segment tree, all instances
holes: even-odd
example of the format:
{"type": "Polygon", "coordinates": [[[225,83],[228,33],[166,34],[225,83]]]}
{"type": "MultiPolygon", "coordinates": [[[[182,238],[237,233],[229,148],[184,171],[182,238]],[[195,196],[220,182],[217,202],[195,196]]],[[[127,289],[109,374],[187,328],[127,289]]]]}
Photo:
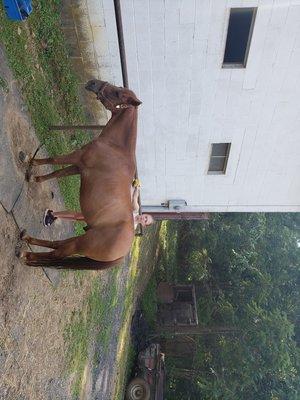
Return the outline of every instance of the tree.
{"type": "Polygon", "coordinates": [[[216,214],[208,222],[186,221],[178,225],[178,239],[176,275],[180,282],[193,281],[198,283],[200,295],[198,299],[198,315],[201,325],[210,328],[217,326],[233,326],[236,330],[230,334],[202,335],[197,338],[198,346],[193,362],[190,366],[191,373],[188,377],[178,373],[181,369],[174,362],[170,372],[171,384],[168,398],[173,399],[174,393],[182,399],[225,400],[240,399],[255,400],[295,400],[300,397],[300,363],[299,346],[300,336],[299,325],[300,295],[299,214],[261,214],[216,214]]]}

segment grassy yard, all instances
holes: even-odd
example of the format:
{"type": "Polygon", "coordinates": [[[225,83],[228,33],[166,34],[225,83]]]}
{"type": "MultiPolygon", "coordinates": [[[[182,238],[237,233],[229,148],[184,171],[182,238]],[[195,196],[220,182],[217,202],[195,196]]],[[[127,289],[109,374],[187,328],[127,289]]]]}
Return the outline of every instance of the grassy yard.
{"type": "MultiPolygon", "coordinates": [[[[84,373],[88,358],[89,347],[92,341],[102,344],[104,351],[107,351],[108,345],[110,339],[112,327],[110,323],[110,316],[114,311],[117,305],[119,299],[117,289],[120,272],[120,268],[115,268],[110,271],[108,282],[104,283],[99,275],[92,278],[91,288],[89,293],[81,310],[74,314],[70,323],[66,326],[65,333],[65,340],[67,344],[67,371],[74,376],[72,391],[74,399],[79,398],[82,388],[84,377],[84,373]]],[[[99,361],[95,358],[94,362],[97,363],[99,361]]]]}
{"type": "Polygon", "coordinates": [[[135,357],[135,353],[130,340],[130,330],[132,317],[135,310],[136,302],[142,294],[153,271],[156,264],[159,246],[158,236],[160,225],[158,225],[148,228],[143,238],[136,238],[131,255],[131,260],[129,274],[129,278],[127,282],[121,329],[119,333],[116,366],[116,381],[115,392],[113,398],[115,400],[123,400],[125,385],[128,379],[135,357]]]}
{"type": "MultiPolygon", "coordinates": [[[[48,125],[80,123],[86,120],[77,93],[77,81],[71,70],[63,37],[60,27],[59,0],[33,1],[34,11],[26,23],[12,23],[5,18],[2,7],[0,7],[0,43],[4,45],[9,64],[18,83],[38,138],[50,155],[67,153],[87,142],[91,136],[78,132],[72,135],[68,134],[49,132],[48,125]]],[[[117,268],[110,270],[106,281],[102,275],[89,273],[77,273],[77,284],[79,288],[83,280],[90,280],[90,290],[84,302],[82,309],[75,312],[65,328],[65,339],[67,351],[66,373],[74,375],[73,391],[74,398],[78,398],[81,392],[91,338],[101,343],[104,352],[108,349],[112,330],[110,323],[110,316],[115,313],[117,308],[121,307],[122,322],[119,333],[116,360],[116,385],[114,399],[122,399],[124,387],[130,367],[127,359],[132,350],[128,345],[130,334],[130,324],[137,297],[145,283],[147,272],[151,270],[156,257],[158,226],[148,229],[145,237],[136,239],[133,247],[130,264],[125,282],[125,294],[121,299],[118,289],[121,284],[121,269],[117,268]]],[[[71,177],[59,182],[67,209],[75,209],[79,208],[79,177],[71,177]]],[[[0,76],[0,85],[3,90],[8,90],[6,82],[0,76]]]]}
{"type": "MultiPolygon", "coordinates": [[[[26,23],[11,22],[5,16],[1,5],[0,10],[0,42],[4,45],[9,64],[18,82],[33,123],[37,135],[46,148],[50,155],[67,153],[88,141],[89,137],[81,132],[71,135],[53,132],[49,132],[49,125],[64,123],[76,123],[83,122],[85,118],[78,97],[77,81],[71,70],[68,58],[63,35],[60,28],[59,1],[55,0],[49,0],[33,1],[34,11],[26,23]]],[[[78,208],[78,200],[79,178],[71,177],[71,185],[60,182],[60,186],[67,206],[72,209],[78,208]]],[[[0,76],[0,86],[6,88],[6,84],[0,76]]]]}
{"type": "Polygon", "coordinates": [[[158,300],[156,292],[159,281],[165,281],[172,283],[177,282],[177,263],[178,265],[177,256],[177,241],[178,235],[176,223],[169,221],[162,221],[158,235],[158,246],[159,250],[155,270],[153,269],[150,279],[149,279],[141,298],[141,309],[146,320],[150,327],[154,330],[157,316],[158,300]]]}
{"type": "MultiPolygon", "coordinates": [[[[143,238],[137,237],[132,248],[129,266],[115,268],[110,271],[108,282],[104,282],[98,276],[93,279],[90,292],[82,309],[74,315],[72,320],[66,328],[66,341],[68,345],[68,372],[74,375],[73,394],[75,399],[79,398],[84,384],[85,371],[89,356],[88,352],[93,341],[100,343],[102,352],[108,351],[112,333],[114,329],[112,315],[114,313],[121,313],[121,320],[117,332],[117,347],[115,351],[115,392],[113,399],[123,400],[123,394],[128,375],[131,369],[135,354],[130,342],[130,333],[131,321],[137,301],[154,267],[156,261],[158,240],[158,225],[147,229],[143,238]],[[119,289],[124,283],[124,276],[121,268],[127,268],[124,292],[119,289]]],[[[94,363],[100,362],[95,358],[94,363]]]]}
{"type": "Polygon", "coordinates": [[[174,267],[176,260],[177,232],[176,224],[167,221],[163,221],[154,230],[147,232],[146,237],[136,241],[132,254],[131,273],[131,278],[127,283],[126,300],[124,309],[122,329],[120,330],[118,353],[117,357],[118,377],[115,394],[113,400],[122,400],[124,395],[124,388],[135,360],[136,355],[130,343],[130,327],[132,315],[135,306],[134,299],[136,296],[136,287],[139,287],[139,302],[145,318],[149,324],[149,326],[154,328],[158,302],[156,294],[157,283],[161,278],[163,269],[165,271],[171,282],[174,278],[174,267]],[[143,274],[141,277],[141,270],[143,274]]]}
{"type": "Polygon", "coordinates": [[[178,279],[177,274],[177,268],[173,268],[177,263],[177,252],[178,242],[177,221],[163,221],[160,228],[159,237],[160,248],[159,257],[157,268],[157,277],[171,283],[176,283],[178,279]]]}

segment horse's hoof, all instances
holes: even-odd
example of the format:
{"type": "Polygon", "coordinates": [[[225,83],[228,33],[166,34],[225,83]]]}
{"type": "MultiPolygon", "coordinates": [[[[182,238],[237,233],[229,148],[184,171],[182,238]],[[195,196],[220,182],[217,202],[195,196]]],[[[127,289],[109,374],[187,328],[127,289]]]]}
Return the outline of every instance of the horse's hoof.
{"type": "Polygon", "coordinates": [[[21,251],[21,249],[17,247],[16,246],[15,253],[16,257],[23,261],[26,260],[27,256],[27,252],[23,251],[21,251]]]}
{"type": "Polygon", "coordinates": [[[20,260],[25,261],[26,261],[27,257],[27,252],[23,251],[21,251],[19,257],[20,260]]]}
{"type": "Polygon", "coordinates": [[[25,180],[28,182],[32,181],[32,169],[30,168],[28,168],[25,173],[25,180]]]}
{"type": "Polygon", "coordinates": [[[15,248],[15,256],[18,258],[20,258],[21,254],[21,252],[20,248],[15,248]]]}
{"type": "Polygon", "coordinates": [[[27,233],[26,229],[23,229],[20,233],[20,238],[21,240],[26,241],[29,237],[27,234],[27,233]]]}
{"type": "Polygon", "coordinates": [[[25,154],[25,152],[21,151],[19,153],[19,161],[23,163],[27,163],[30,164],[32,159],[30,154],[25,154]]]}
{"type": "Polygon", "coordinates": [[[19,161],[21,162],[25,162],[26,154],[22,151],[20,151],[18,157],[19,155],[19,161]]]}

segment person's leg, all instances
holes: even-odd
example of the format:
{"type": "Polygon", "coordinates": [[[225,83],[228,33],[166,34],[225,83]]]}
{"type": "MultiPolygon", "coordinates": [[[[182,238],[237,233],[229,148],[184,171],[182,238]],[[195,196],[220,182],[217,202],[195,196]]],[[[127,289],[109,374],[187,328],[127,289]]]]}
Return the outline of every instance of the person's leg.
{"type": "Polygon", "coordinates": [[[57,212],[53,211],[52,213],[55,218],[65,219],[72,220],[84,221],[84,218],[82,214],[78,212],[68,211],[59,211],[57,212]]]}
{"type": "Polygon", "coordinates": [[[52,210],[47,209],[44,214],[44,218],[43,223],[44,226],[48,226],[52,225],[57,218],[62,219],[80,221],[84,221],[84,218],[82,214],[78,212],[62,211],[55,212],[52,210]]]}

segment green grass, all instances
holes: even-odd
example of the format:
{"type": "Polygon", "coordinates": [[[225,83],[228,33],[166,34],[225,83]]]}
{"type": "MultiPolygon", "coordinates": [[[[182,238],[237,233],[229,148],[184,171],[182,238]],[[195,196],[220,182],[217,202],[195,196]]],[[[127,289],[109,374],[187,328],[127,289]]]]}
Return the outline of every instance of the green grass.
{"type": "Polygon", "coordinates": [[[129,271],[129,276],[127,282],[124,305],[123,311],[121,328],[119,333],[117,355],[117,380],[115,388],[115,392],[113,398],[116,400],[122,400],[124,397],[124,389],[128,374],[133,365],[134,359],[134,353],[130,338],[130,333],[131,321],[135,306],[136,294],[136,288],[138,280],[140,276],[138,267],[138,263],[142,258],[140,257],[141,247],[141,238],[136,238],[131,254],[131,259],[129,271]]]}
{"type": "MultiPolygon", "coordinates": [[[[75,76],[72,72],[66,49],[65,42],[60,27],[59,1],[37,0],[33,2],[34,11],[26,23],[10,22],[4,15],[2,7],[0,7],[0,42],[4,44],[10,68],[18,81],[24,101],[26,105],[38,138],[50,155],[61,154],[66,154],[90,140],[91,136],[81,132],[77,132],[71,135],[60,132],[49,132],[49,125],[86,123],[84,114],[78,98],[78,86],[75,76]]],[[[111,273],[108,286],[104,285],[99,278],[93,278],[90,292],[80,310],[74,313],[70,322],[65,328],[65,339],[67,350],[67,371],[74,376],[72,391],[74,398],[78,398],[81,390],[88,358],[89,346],[92,340],[96,340],[104,351],[108,351],[112,330],[110,318],[119,300],[118,295],[118,269],[113,269],[111,273]]],[[[60,180],[60,186],[67,208],[76,210],[79,206],[79,177],[71,177],[66,180],[60,180]]],[[[135,297],[135,285],[137,277],[137,262],[138,254],[135,254],[126,290],[124,309],[124,319],[127,323],[128,328],[135,297]]],[[[79,272],[75,274],[75,285],[78,289],[86,276],[79,272]]],[[[0,90],[4,91],[8,89],[6,81],[0,77],[0,90]]],[[[82,224],[76,224],[76,234],[82,233],[82,224]]],[[[98,361],[96,356],[94,362],[98,361]]]]}
{"type": "MultiPolygon", "coordinates": [[[[45,0],[33,1],[34,11],[26,23],[11,22],[6,18],[2,7],[0,7],[0,42],[4,44],[9,64],[21,88],[22,95],[29,111],[36,133],[50,155],[68,153],[87,142],[91,136],[78,132],[72,135],[52,132],[47,128],[51,125],[65,123],[78,123],[86,121],[78,96],[78,90],[76,77],[72,72],[67,54],[64,38],[60,26],[59,1],[55,0],[49,1],[45,0]]],[[[67,207],[73,209],[79,206],[78,198],[79,182],[79,177],[71,177],[67,184],[63,179],[60,185],[67,207]]],[[[0,80],[0,87],[5,87],[5,82],[0,80]]]]}
{"type": "Polygon", "coordinates": [[[178,281],[177,272],[177,268],[173,267],[177,265],[177,239],[178,241],[177,225],[172,221],[162,221],[159,234],[159,244],[160,248],[159,257],[156,274],[158,280],[162,280],[166,281],[170,283],[175,283],[178,281]]]}
{"type": "Polygon", "coordinates": [[[158,302],[156,290],[157,290],[157,282],[156,278],[154,274],[153,273],[146,288],[142,296],[141,301],[141,308],[143,312],[143,314],[150,327],[154,328],[156,323],[157,315],[158,302]]]}
{"type": "MultiPolygon", "coordinates": [[[[68,57],[60,20],[60,1],[54,0],[37,0],[32,2],[34,11],[26,23],[11,22],[5,17],[2,5],[0,7],[0,41],[4,46],[9,65],[19,85],[23,99],[26,105],[38,138],[50,155],[61,154],[67,154],[90,140],[92,136],[78,131],[73,134],[49,131],[49,125],[70,124],[76,124],[85,122],[85,117],[78,96],[78,83],[72,71],[68,57]]],[[[93,280],[91,291],[82,309],[73,315],[72,320],[66,329],[66,339],[68,350],[67,358],[68,370],[75,374],[76,378],[73,390],[74,394],[79,393],[84,369],[88,354],[88,347],[92,333],[98,336],[106,349],[110,334],[110,328],[99,330],[106,317],[107,310],[111,311],[116,302],[116,269],[111,276],[111,286],[103,296],[101,280],[97,279],[93,280]]],[[[78,176],[73,176],[59,182],[67,209],[79,209],[79,185],[80,181],[78,176]]],[[[75,286],[79,287],[84,278],[82,273],[78,272],[75,277],[75,286]]],[[[7,82],[0,76],[0,90],[7,91],[8,87],[7,82]]],[[[82,233],[82,224],[77,224],[75,229],[77,234],[82,233]]]]}
{"type": "MultiPolygon", "coordinates": [[[[71,321],[65,330],[65,341],[67,345],[67,371],[75,377],[73,382],[72,391],[72,396],[76,399],[80,396],[84,375],[85,368],[88,360],[88,353],[90,342],[95,341],[107,352],[112,330],[110,320],[110,316],[117,304],[118,298],[117,282],[119,269],[116,268],[111,271],[109,282],[104,286],[98,276],[93,279],[90,292],[82,308],[78,312],[74,313],[71,321]]],[[[98,362],[97,354],[94,359],[94,363],[98,362]]]]}
{"type": "MultiPolygon", "coordinates": [[[[90,140],[91,136],[79,131],[71,135],[59,132],[49,132],[49,125],[86,123],[84,114],[78,98],[76,77],[72,72],[60,26],[59,0],[33,0],[34,11],[26,23],[10,22],[4,15],[2,7],[0,5],[0,42],[4,44],[9,64],[14,76],[18,80],[22,95],[38,137],[50,155],[66,154],[90,140]]],[[[65,335],[67,350],[67,370],[74,375],[73,395],[76,399],[80,394],[88,356],[89,345],[92,336],[101,343],[104,351],[108,350],[112,328],[108,320],[118,301],[117,288],[117,269],[113,269],[111,274],[109,287],[104,286],[98,278],[93,279],[90,292],[80,311],[74,313],[70,322],[66,328],[65,335]]],[[[143,280],[139,272],[141,268],[147,270],[149,262],[153,262],[153,251],[149,259],[148,250],[148,239],[154,231],[142,239],[137,239],[133,250],[131,264],[126,289],[122,319],[123,323],[120,331],[117,358],[117,382],[115,399],[122,399],[124,386],[134,358],[133,348],[129,346],[131,317],[134,310],[138,287],[143,280]]],[[[79,177],[71,177],[59,182],[67,209],[75,209],[79,208],[79,177]]],[[[79,272],[75,278],[75,284],[78,288],[84,277],[79,272]]],[[[0,77],[0,90],[4,91],[8,90],[6,81],[0,77]]],[[[79,223],[76,227],[76,233],[82,233],[82,228],[79,223]]]]}
{"type": "MultiPolygon", "coordinates": [[[[126,284],[125,294],[124,298],[120,299],[118,291],[118,268],[112,270],[109,282],[104,288],[100,280],[95,278],[92,284],[90,293],[81,311],[73,315],[73,319],[66,329],[65,339],[68,344],[67,358],[68,360],[68,372],[75,375],[72,394],[75,399],[79,398],[84,378],[84,373],[88,357],[88,349],[93,337],[105,352],[108,350],[113,327],[110,323],[110,316],[113,312],[119,301],[123,301],[122,321],[118,337],[118,344],[116,366],[116,372],[117,380],[115,391],[114,399],[123,399],[124,388],[136,356],[135,352],[130,342],[130,329],[132,316],[135,309],[136,301],[140,290],[153,266],[155,259],[155,255],[157,236],[157,231],[156,227],[148,228],[143,238],[136,238],[132,249],[129,269],[126,284]]],[[[94,360],[96,365],[99,361],[96,354],[94,360]]],[[[80,281],[81,277],[80,274],[77,279],[80,281]]]]}
{"type": "Polygon", "coordinates": [[[170,221],[162,221],[159,232],[159,256],[157,264],[153,270],[152,274],[144,291],[141,298],[141,306],[143,314],[151,329],[155,331],[157,319],[158,300],[157,295],[157,286],[160,281],[166,281],[170,283],[177,282],[178,278],[177,244],[178,236],[177,227],[175,223],[170,221]]]}
{"type": "Polygon", "coordinates": [[[136,238],[131,253],[131,260],[128,279],[126,289],[121,329],[119,334],[117,356],[116,384],[113,399],[116,400],[124,400],[124,390],[134,363],[136,356],[134,349],[131,343],[130,332],[132,316],[135,310],[136,301],[150,276],[156,260],[156,248],[158,232],[157,225],[147,228],[143,238],[136,238]]]}
{"type": "Polygon", "coordinates": [[[7,82],[4,78],[0,76],[0,91],[1,89],[4,93],[8,93],[9,92],[9,88],[7,82]]]}

